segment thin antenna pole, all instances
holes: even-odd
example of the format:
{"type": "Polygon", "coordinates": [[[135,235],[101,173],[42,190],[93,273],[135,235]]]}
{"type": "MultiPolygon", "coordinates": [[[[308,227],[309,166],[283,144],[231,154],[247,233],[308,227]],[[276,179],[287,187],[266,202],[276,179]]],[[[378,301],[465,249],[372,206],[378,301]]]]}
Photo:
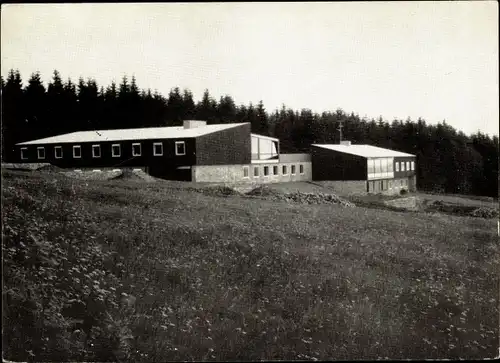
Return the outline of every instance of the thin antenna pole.
{"type": "Polygon", "coordinates": [[[342,133],[343,123],[341,122],[339,122],[339,126],[338,129],[340,136],[340,141],[339,143],[343,142],[342,141],[342,133]]]}

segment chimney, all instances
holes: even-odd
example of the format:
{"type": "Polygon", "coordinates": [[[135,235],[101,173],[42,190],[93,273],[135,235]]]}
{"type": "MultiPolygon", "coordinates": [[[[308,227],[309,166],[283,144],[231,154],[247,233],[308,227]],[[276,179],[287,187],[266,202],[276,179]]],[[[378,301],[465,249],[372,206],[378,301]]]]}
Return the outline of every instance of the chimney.
{"type": "Polygon", "coordinates": [[[184,122],[183,120],[183,125],[184,129],[191,129],[199,127],[203,127],[207,125],[207,123],[206,121],[190,120],[185,120],[184,122]]]}
{"type": "Polygon", "coordinates": [[[347,141],[348,140],[344,141],[341,141],[340,144],[342,145],[349,146],[351,145],[351,141],[347,141]]]}

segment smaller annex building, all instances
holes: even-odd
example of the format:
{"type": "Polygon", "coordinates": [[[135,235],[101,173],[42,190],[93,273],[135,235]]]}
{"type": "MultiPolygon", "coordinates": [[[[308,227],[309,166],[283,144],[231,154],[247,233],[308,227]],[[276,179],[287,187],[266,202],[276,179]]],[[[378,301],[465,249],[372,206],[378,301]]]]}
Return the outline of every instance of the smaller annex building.
{"type": "Polygon", "coordinates": [[[348,190],[364,190],[369,193],[380,193],[391,194],[398,193],[401,189],[416,191],[416,159],[415,155],[364,144],[353,144],[349,141],[344,141],[339,144],[312,144],[311,156],[313,167],[312,179],[319,181],[343,181],[344,185],[337,183],[338,188],[342,186],[348,190]]]}

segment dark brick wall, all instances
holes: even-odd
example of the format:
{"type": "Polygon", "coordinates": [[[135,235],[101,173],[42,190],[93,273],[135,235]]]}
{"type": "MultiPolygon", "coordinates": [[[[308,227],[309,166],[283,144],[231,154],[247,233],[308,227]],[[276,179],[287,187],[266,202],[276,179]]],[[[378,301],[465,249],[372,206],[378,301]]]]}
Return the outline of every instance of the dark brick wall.
{"type": "Polygon", "coordinates": [[[126,167],[143,166],[148,165],[154,168],[174,167],[186,165],[193,165],[195,161],[195,143],[194,139],[162,139],[156,140],[115,141],[84,143],[69,143],[61,144],[16,146],[18,162],[41,163],[49,163],[64,168],[89,168],[112,167],[126,167]],[[181,156],[175,155],[175,141],[185,141],[186,155],[181,156]],[[163,156],[153,156],[153,144],[157,142],[163,143],[163,156]],[[132,157],[132,143],[141,143],[142,147],[142,151],[141,156],[132,157]],[[111,148],[113,144],[121,144],[121,157],[112,157],[111,148]],[[101,145],[101,158],[92,158],[92,146],[97,144],[101,145]],[[73,158],[73,145],[81,145],[82,158],[73,158]],[[37,159],[37,149],[40,145],[45,147],[46,158],[43,160],[37,159]],[[55,159],[54,146],[61,146],[63,151],[63,159],[55,159]],[[21,160],[21,156],[20,151],[21,147],[28,147],[28,160],[21,160]]]}
{"type": "Polygon", "coordinates": [[[358,181],[367,179],[367,162],[366,158],[317,147],[311,147],[312,175],[313,180],[349,180],[358,181]]]}
{"type": "Polygon", "coordinates": [[[394,177],[397,178],[403,178],[412,176],[416,174],[417,165],[416,164],[416,157],[395,157],[394,160],[394,177]],[[406,171],[402,172],[400,167],[400,171],[396,173],[396,163],[399,162],[404,162],[406,163],[407,161],[411,163],[411,161],[414,161],[415,166],[415,170],[411,171],[406,171]]]}
{"type": "Polygon", "coordinates": [[[242,123],[242,124],[228,129],[198,137],[196,140],[196,165],[202,165],[251,164],[251,127],[249,123],[242,123]]]}

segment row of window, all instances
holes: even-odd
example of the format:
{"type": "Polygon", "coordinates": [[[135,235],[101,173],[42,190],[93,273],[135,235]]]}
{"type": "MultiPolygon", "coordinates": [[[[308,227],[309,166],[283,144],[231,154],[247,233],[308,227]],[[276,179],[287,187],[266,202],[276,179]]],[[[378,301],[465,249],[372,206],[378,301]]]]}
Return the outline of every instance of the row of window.
{"type": "MultiPolygon", "coordinates": [[[[182,155],[186,155],[185,142],[183,141],[175,142],[175,155],[181,156],[182,155]]],[[[153,156],[163,156],[163,143],[159,142],[157,143],[153,143],[153,156]]],[[[132,143],[132,157],[142,156],[142,147],[141,143],[132,143]]],[[[121,157],[121,144],[112,144],[111,149],[112,157],[121,157]]],[[[101,158],[101,145],[97,144],[92,145],[92,158],[101,158]]],[[[63,159],[63,151],[62,146],[54,146],[54,155],[55,159],[63,159]]],[[[81,145],[74,145],[72,149],[73,151],[73,158],[81,158],[82,156],[81,145]]],[[[37,147],[37,157],[41,160],[46,158],[45,147],[37,147]]],[[[23,147],[21,150],[21,160],[28,160],[27,147],[23,147]]]]}
{"type": "Polygon", "coordinates": [[[395,171],[397,172],[402,171],[402,172],[407,171],[414,171],[415,169],[415,165],[414,161],[409,162],[410,161],[405,162],[396,162],[395,168],[396,167],[395,171]]]}
{"type": "MultiPolygon", "coordinates": [[[[279,166],[272,166],[272,168],[269,166],[263,166],[263,176],[275,175],[279,175],[279,166]],[[270,175],[270,171],[272,172],[270,175]]],[[[253,177],[260,177],[260,166],[253,166],[253,177]]],[[[245,166],[243,169],[243,178],[249,178],[249,166],[245,166]]],[[[282,165],[281,167],[282,175],[288,175],[288,165],[282,165]]],[[[290,165],[290,175],[296,175],[296,165],[290,165]]],[[[299,174],[302,175],[304,174],[304,165],[300,164],[299,167],[299,174]]]]}

